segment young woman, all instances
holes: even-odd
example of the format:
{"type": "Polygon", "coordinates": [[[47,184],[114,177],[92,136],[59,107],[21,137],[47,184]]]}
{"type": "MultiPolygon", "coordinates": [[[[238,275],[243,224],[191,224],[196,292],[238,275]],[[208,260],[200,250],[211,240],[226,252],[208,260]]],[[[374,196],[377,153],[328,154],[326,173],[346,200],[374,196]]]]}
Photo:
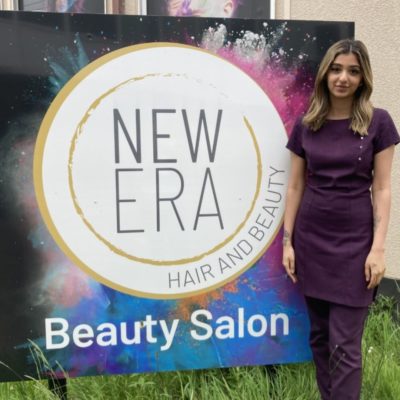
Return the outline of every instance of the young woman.
{"type": "Polygon", "coordinates": [[[296,122],[287,145],[291,153],[291,166],[284,223],[283,264],[288,275],[294,283],[298,282],[305,297],[311,325],[310,343],[316,368],[317,383],[323,400],[359,399],[361,383],[361,339],[368,306],[372,302],[378,285],[384,274],[384,243],[388,225],[391,194],[390,178],[394,147],[400,140],[392,119],[384,109],[373,108],[370,99],[372,88],[372,73],[367,49],[361,41],[343,40],[336,43],[329,48],[319,67],[308,111],[296,122]]]}

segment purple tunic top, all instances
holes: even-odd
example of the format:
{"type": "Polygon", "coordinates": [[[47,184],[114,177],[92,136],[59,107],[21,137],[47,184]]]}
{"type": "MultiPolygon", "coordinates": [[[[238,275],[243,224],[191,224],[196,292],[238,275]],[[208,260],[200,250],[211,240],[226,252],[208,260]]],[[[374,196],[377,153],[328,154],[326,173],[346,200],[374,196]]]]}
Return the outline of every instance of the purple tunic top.
{"type": "Polygon", "coordinates": [[[293,244],[295,251],[295,265],[300,287],[304,295],[354,307],[363,307],[370,304],[374,295],[374,290],[368,290],[364,272],[365,261],[371,247],[373,238],[373,217],[370,188],[372,184],[374,155],[392,145],[399,143],[400,137],[389,114],[384,109],[375,109],[367,136],[361,136],[349,128],[350,120],[327,120],[321,128],[315,132],[304,126],[300,119],[296,122],[287,145],[288,149],[306,160],[307,175],[305,191],[296,218],[293,235],[293,244]]]}

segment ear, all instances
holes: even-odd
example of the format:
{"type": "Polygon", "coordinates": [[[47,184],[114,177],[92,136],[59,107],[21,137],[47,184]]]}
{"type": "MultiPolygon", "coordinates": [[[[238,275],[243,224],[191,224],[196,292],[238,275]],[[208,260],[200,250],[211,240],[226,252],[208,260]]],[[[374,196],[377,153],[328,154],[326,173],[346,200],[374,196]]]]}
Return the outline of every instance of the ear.
{"type": "Polygon", "coordinates": [[[227,0],[229,1],[225,1],[223,9],[224,15],[224,17],[231,17],[234,11],[233,2],[232,0],[227,0]]]}

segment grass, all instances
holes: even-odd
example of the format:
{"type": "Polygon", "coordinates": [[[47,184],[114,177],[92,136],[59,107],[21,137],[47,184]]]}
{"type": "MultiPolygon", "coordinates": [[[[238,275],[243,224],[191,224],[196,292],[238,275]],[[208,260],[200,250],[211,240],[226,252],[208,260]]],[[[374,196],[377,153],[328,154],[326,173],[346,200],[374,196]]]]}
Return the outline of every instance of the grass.
{"type": "MultiPolygon", "coordinates": [[[[163,373],[89,377],[68,380],[68,399],[75,400],[109,400],[150,400],[154,399],[161,400],[286,400],[319,400],[314,377],[314,369],[311,363],[270,367],[237,367],[233,368],[163,373]]],[[[362,400],[400,400],[400,327],[398,323],[400,316],[398,306],[392,298],[379,297],[373,306],[367,321],[363,340],[364,368],[362,400]]],[[[57,398],[48,390],[47,381],[33,379],[25,382],[0,383],[0,399],[14,400],[27,399],[44,400],[57,398]]]]}

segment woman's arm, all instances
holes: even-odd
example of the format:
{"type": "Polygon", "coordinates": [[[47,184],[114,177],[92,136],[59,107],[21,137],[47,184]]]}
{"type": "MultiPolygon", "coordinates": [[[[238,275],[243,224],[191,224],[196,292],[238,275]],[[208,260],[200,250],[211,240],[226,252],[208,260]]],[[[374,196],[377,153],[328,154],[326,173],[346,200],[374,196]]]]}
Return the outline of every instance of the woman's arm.
{"type": "Polygon", "coordinates": [[[389,221],[391,198],[391,170],[394,151],[394,145],[393,145],[376,154],[374,158],[374,174],[372,188],[373,216],[374,220],[374,233],[372,246],[369,254],[366,260],[365,267],[365,276],[368,283],[368,289],[372,289],[378,285],[383,277],[385,272],[384,257],[384,244],[387,232],[389,221]]]}
{"type": "Polygon", "coordinates": [[[288,275],[295,284],[297,280],[295,273],[295,256],[292,244],[292,237],[293,229],[297,213],[303,194],[305,186],[305,177],[306,163],[303,158],[291,152],[291,165],[286,200],[286,206],[284,218],[283,250],[283,258],[282,262],[288,275]]]}

